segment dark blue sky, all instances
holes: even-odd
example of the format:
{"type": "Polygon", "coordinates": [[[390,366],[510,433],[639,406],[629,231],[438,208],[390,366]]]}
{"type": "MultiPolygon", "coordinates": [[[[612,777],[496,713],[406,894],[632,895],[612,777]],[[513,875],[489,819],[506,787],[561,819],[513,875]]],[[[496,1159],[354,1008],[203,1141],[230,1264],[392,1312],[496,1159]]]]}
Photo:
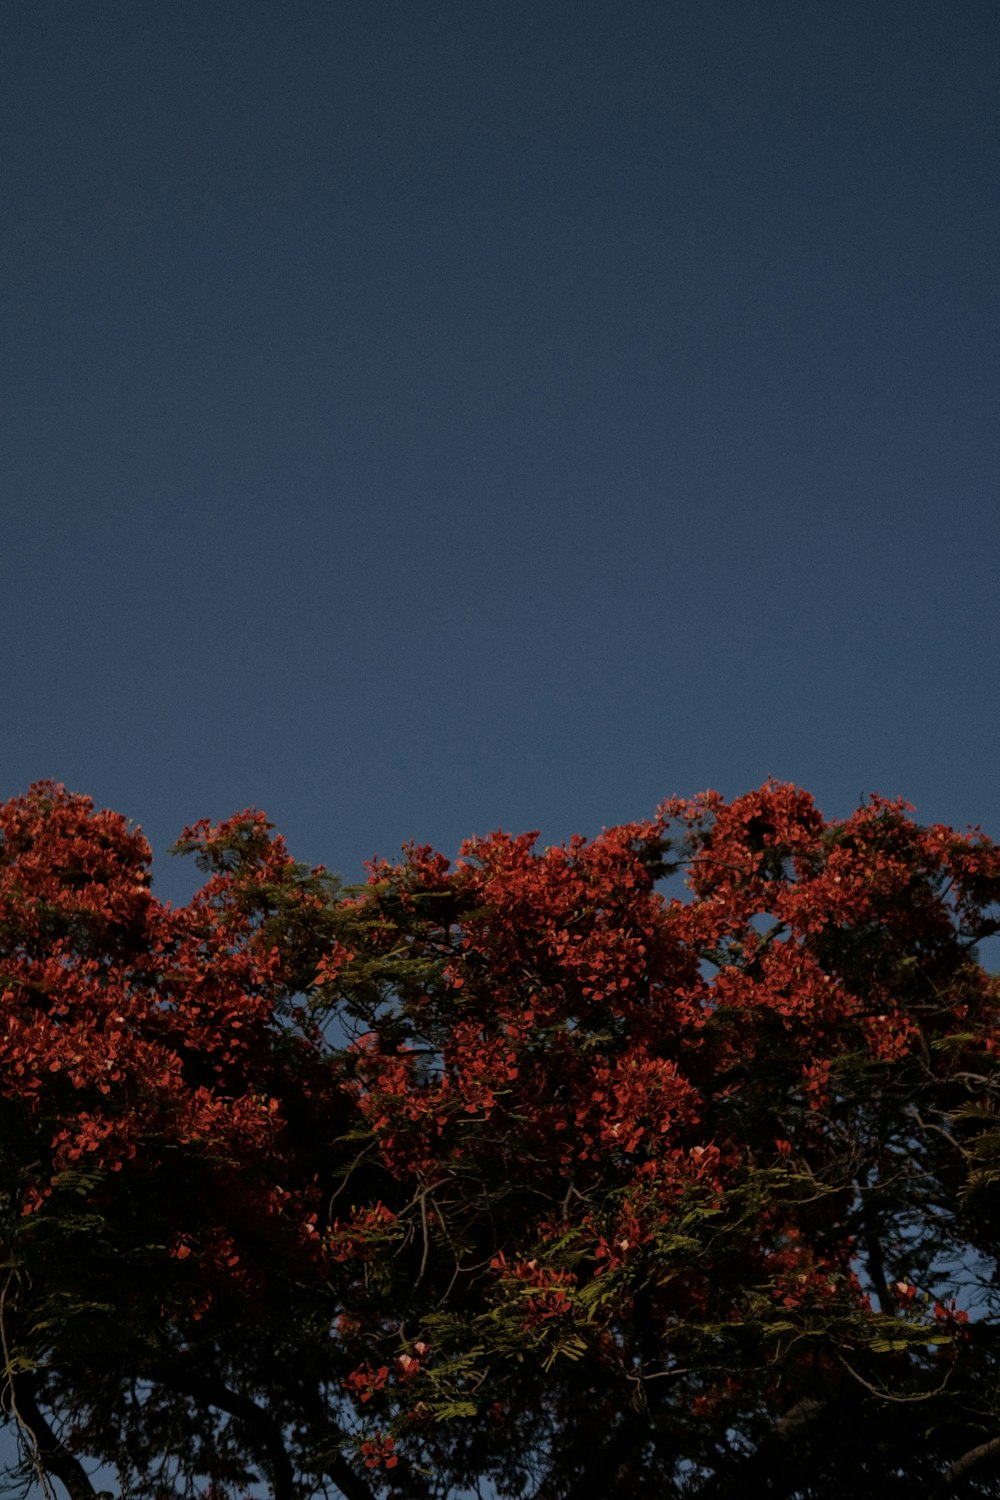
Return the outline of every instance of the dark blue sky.
{"type": "MultiPolygon", "coordinates": [[[[3,795],[50,775],[139,820],[160,852],[188,821],[258,804],[285,830],[294,853],[357,877],[363,859],[412,837],[451,851],[469,833],[540,826],[547,841],[650,813],[661,797],[713,787],[736,794],[772,774],[807,786],[829,814],[845,814],[868,789],[909,798],[922,818],[1000,829],[996,763],[1000,442],[998,24],[994,0],[765,0],[497,0],[171,0],[166,4],[6,0],[0,21],[3,205],[2,428],[3,795]]],[[[180,895],[192,876],[160,870],[160,889],[180,895]]]]}

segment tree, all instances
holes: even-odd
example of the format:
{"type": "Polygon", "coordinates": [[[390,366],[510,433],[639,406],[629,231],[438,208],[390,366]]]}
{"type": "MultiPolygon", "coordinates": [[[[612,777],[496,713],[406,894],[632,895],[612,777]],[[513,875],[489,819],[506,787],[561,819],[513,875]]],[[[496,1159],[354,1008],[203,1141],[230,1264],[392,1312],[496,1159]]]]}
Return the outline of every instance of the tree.
{"type": "Polygon", "coordinates": [[[995,1270],[1000,1250],[1000,1069],[997,1062],[998,982],[978,963],[976,945],[999,929],[1000,851],[979,833],[917,826],[905,805],[874,798],[844,822],[826,822],[805,793],[774,782],[729,804],[716,794],[664,804],[655,818],[540,851],[532,835],[469,840],[453,864],[424,846],[372,866],[367,886],[344,890],[324,871],[296,865],[260,813],[186,830],[178,848],[197,857],[206,883],[177,910],[155,899],[142,833],[81,797],[45,782],[0,809],[0,1194],[4,1261],[0,1308],[7,1418],[20,1437],[27,1475],[91,1496],[90,1459],[118,1470],[122,1496],[238,1498],[259,1482],[278,1500],[315,1494],[436,1500],[470,1491],[561,1500],[595,1496],[994,1495],[1000,1466],[1000,1367],[995,1270]]]}

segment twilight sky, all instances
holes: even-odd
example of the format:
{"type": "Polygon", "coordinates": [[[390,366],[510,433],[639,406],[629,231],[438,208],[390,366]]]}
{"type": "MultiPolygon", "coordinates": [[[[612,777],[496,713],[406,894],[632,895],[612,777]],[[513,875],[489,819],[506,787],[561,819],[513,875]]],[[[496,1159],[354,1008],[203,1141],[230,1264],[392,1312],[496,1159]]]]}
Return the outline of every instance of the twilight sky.
{"type": "MultiPolygon", "coordinates": [[[[413,837],[452,852],[465,834],[538,826],[547,842],[648,814],[669,793],[748,790],[770,774],[807,786],[828,814],[846,814],[866,790],[907,797],[923,819],[1000,828],[996,751],[1000,536],[998,21],[994,0],[605,0],[168,0],[5,0],[0,17],[2,228],[0,591],[4,634],[3,797],[52,776],[141,822],[159,855],[188,821],[256,804],[269,812],[298,856],[358,878],[363,860],[413,837]]],[[[159,890],[185,895],[194,871],[159,867],[159,890]]]]}

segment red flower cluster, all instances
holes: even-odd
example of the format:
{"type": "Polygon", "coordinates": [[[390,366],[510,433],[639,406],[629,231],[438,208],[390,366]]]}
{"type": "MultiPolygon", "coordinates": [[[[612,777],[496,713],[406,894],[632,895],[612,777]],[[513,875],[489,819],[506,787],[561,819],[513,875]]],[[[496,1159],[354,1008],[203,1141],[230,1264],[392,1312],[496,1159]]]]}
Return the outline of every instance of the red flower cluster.
{"type": "Polygon", "coordinates": [[[366,1468],[375,1469],[381,1464],[390,1470],[398,1464],[398,1456],[394,1454],[395,1440],[390,1436],[384,1436],[379,1429],[372,1438],[362,1441],[360,1448],[366,1468]]]}

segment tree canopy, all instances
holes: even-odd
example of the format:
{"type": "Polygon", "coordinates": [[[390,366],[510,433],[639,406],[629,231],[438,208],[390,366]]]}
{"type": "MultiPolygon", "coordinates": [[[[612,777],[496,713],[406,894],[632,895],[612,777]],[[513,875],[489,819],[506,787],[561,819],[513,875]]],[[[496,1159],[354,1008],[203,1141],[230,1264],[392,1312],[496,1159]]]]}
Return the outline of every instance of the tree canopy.
{"type": "Polygon", "coordinates": [[[435,1500],[472,1494],[549,1499],[991,1495],[1000,1472],[998,981],[981,966],[976,945],[999,930],[1000,851],[980,833],[917,825],[904,804],[873,798],[846,820],[826,821],[806,792],[774,782],[729,803],[715,793],[665,803],[654,818],[543,850],[532,835],[469,839],[453,863],[423,845],[374,865],[357,889],[295,862],[259,812],[186,829],[177,848],[194,856],[206,878],[191,902],[173,909],[152,891],[149,847],[136,827],[52,783],[0,807],[0,1311],[6,1419],[20,1441],[26,1476],[79,1500],[96,1492],[95,1462],[134,1500],[197,1496],[435,1500]]]}

